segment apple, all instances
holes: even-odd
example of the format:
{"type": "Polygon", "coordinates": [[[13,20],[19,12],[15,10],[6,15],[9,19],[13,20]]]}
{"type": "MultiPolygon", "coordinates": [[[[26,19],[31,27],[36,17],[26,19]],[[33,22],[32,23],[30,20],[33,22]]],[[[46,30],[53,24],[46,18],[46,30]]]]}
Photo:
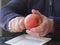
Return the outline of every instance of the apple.
{"type": "Polygon", "coordinates": [[[29,30],[32,28],[39,26],[41,23],[42,22],[41,17],[40,15],[33,14],[29,14],[29,16],[28,14],[24,20],[25,27],[28,31],[29,30]]]}

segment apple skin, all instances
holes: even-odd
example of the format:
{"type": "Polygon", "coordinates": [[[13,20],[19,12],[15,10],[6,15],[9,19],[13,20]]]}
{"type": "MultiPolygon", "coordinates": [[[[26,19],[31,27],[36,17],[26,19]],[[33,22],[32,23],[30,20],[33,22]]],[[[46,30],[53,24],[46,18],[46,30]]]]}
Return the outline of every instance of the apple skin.
{"type": "Polygon", "coordinates": [[[26,16],[24,21],[25,27],[28,31],[29,30],[32,28],[36,27],[40,25],[42,21],[38,21],[42,19],[41,18],[39,15],[34,14],[30,14],[26,16]]]}

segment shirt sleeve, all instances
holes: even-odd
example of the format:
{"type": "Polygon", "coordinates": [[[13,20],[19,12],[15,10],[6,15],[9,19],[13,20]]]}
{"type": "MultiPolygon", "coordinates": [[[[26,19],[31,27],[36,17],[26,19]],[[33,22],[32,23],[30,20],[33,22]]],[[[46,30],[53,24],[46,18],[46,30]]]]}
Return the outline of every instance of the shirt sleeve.
{"type": "Polygon", "coordinates": [[[54,17],[54,25],[55,31],[54,36],[54,40],[59,41],[60,41],[60,17],[54,17]]]}
{"type": "Polygon", "coordinates": [[[9,31],[8,28],[8,22],[12,19],[19,16],[23,16],[24,17],[26,13],[26,0],[13,0],[9,1],[6,5],[1,8],[0,17],[0,25],[4,30],[9,31]]]}
{"type": "Polygon", "coordinates": [[[54,23],[54,33],[51,35],[53,35],[53,39],[57,41],[60,41],[60,35],[59,37],[60,31],[60,17],[57,17],[49,16],[49,18],[53,19],[54,23]]]}

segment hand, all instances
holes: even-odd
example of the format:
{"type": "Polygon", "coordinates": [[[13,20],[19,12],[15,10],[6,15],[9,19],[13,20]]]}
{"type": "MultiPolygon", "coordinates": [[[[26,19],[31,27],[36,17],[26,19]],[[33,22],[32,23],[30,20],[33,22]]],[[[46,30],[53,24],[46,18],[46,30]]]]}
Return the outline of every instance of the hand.
{"type": "Polygon", "coordinates": [[[43,19],[41,24],[37,27],[33,28],[29,30],[26,30],[27,33],[33,36],[44,36],[51,32],[53,28],[53,19],[50,19],[43,15],[38,11],[34,10],[32,10],[32,13],[34,13],[38,15],[41,15],[42,19],[43,19]]]}
{"type": "Polygon", "coordinates": [[[8,25],[10,33],[11,32],[21,32],[25,29],[24,22],[24,17],[17,17],[15,18],[14,18],[10,21],[9,21],[8,25]]]}

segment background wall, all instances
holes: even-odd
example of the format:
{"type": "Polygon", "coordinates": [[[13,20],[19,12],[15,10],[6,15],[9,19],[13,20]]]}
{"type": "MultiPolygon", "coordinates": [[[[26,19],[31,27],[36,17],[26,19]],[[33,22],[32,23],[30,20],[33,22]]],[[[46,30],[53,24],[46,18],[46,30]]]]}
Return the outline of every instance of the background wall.
{"type": "Polygon", "coordinates": [[[6,4],[8,4],[6,3],[10,0],[1,0],[2,6],[6,4]]]}
{"type": "MultiPolygon", "coordinates": [[[[2,35],[1,26],[0,28],[0,37],[2,35]]],[[[1,10],[1,0],[0,1],[0,12],[1,10]]]]}

